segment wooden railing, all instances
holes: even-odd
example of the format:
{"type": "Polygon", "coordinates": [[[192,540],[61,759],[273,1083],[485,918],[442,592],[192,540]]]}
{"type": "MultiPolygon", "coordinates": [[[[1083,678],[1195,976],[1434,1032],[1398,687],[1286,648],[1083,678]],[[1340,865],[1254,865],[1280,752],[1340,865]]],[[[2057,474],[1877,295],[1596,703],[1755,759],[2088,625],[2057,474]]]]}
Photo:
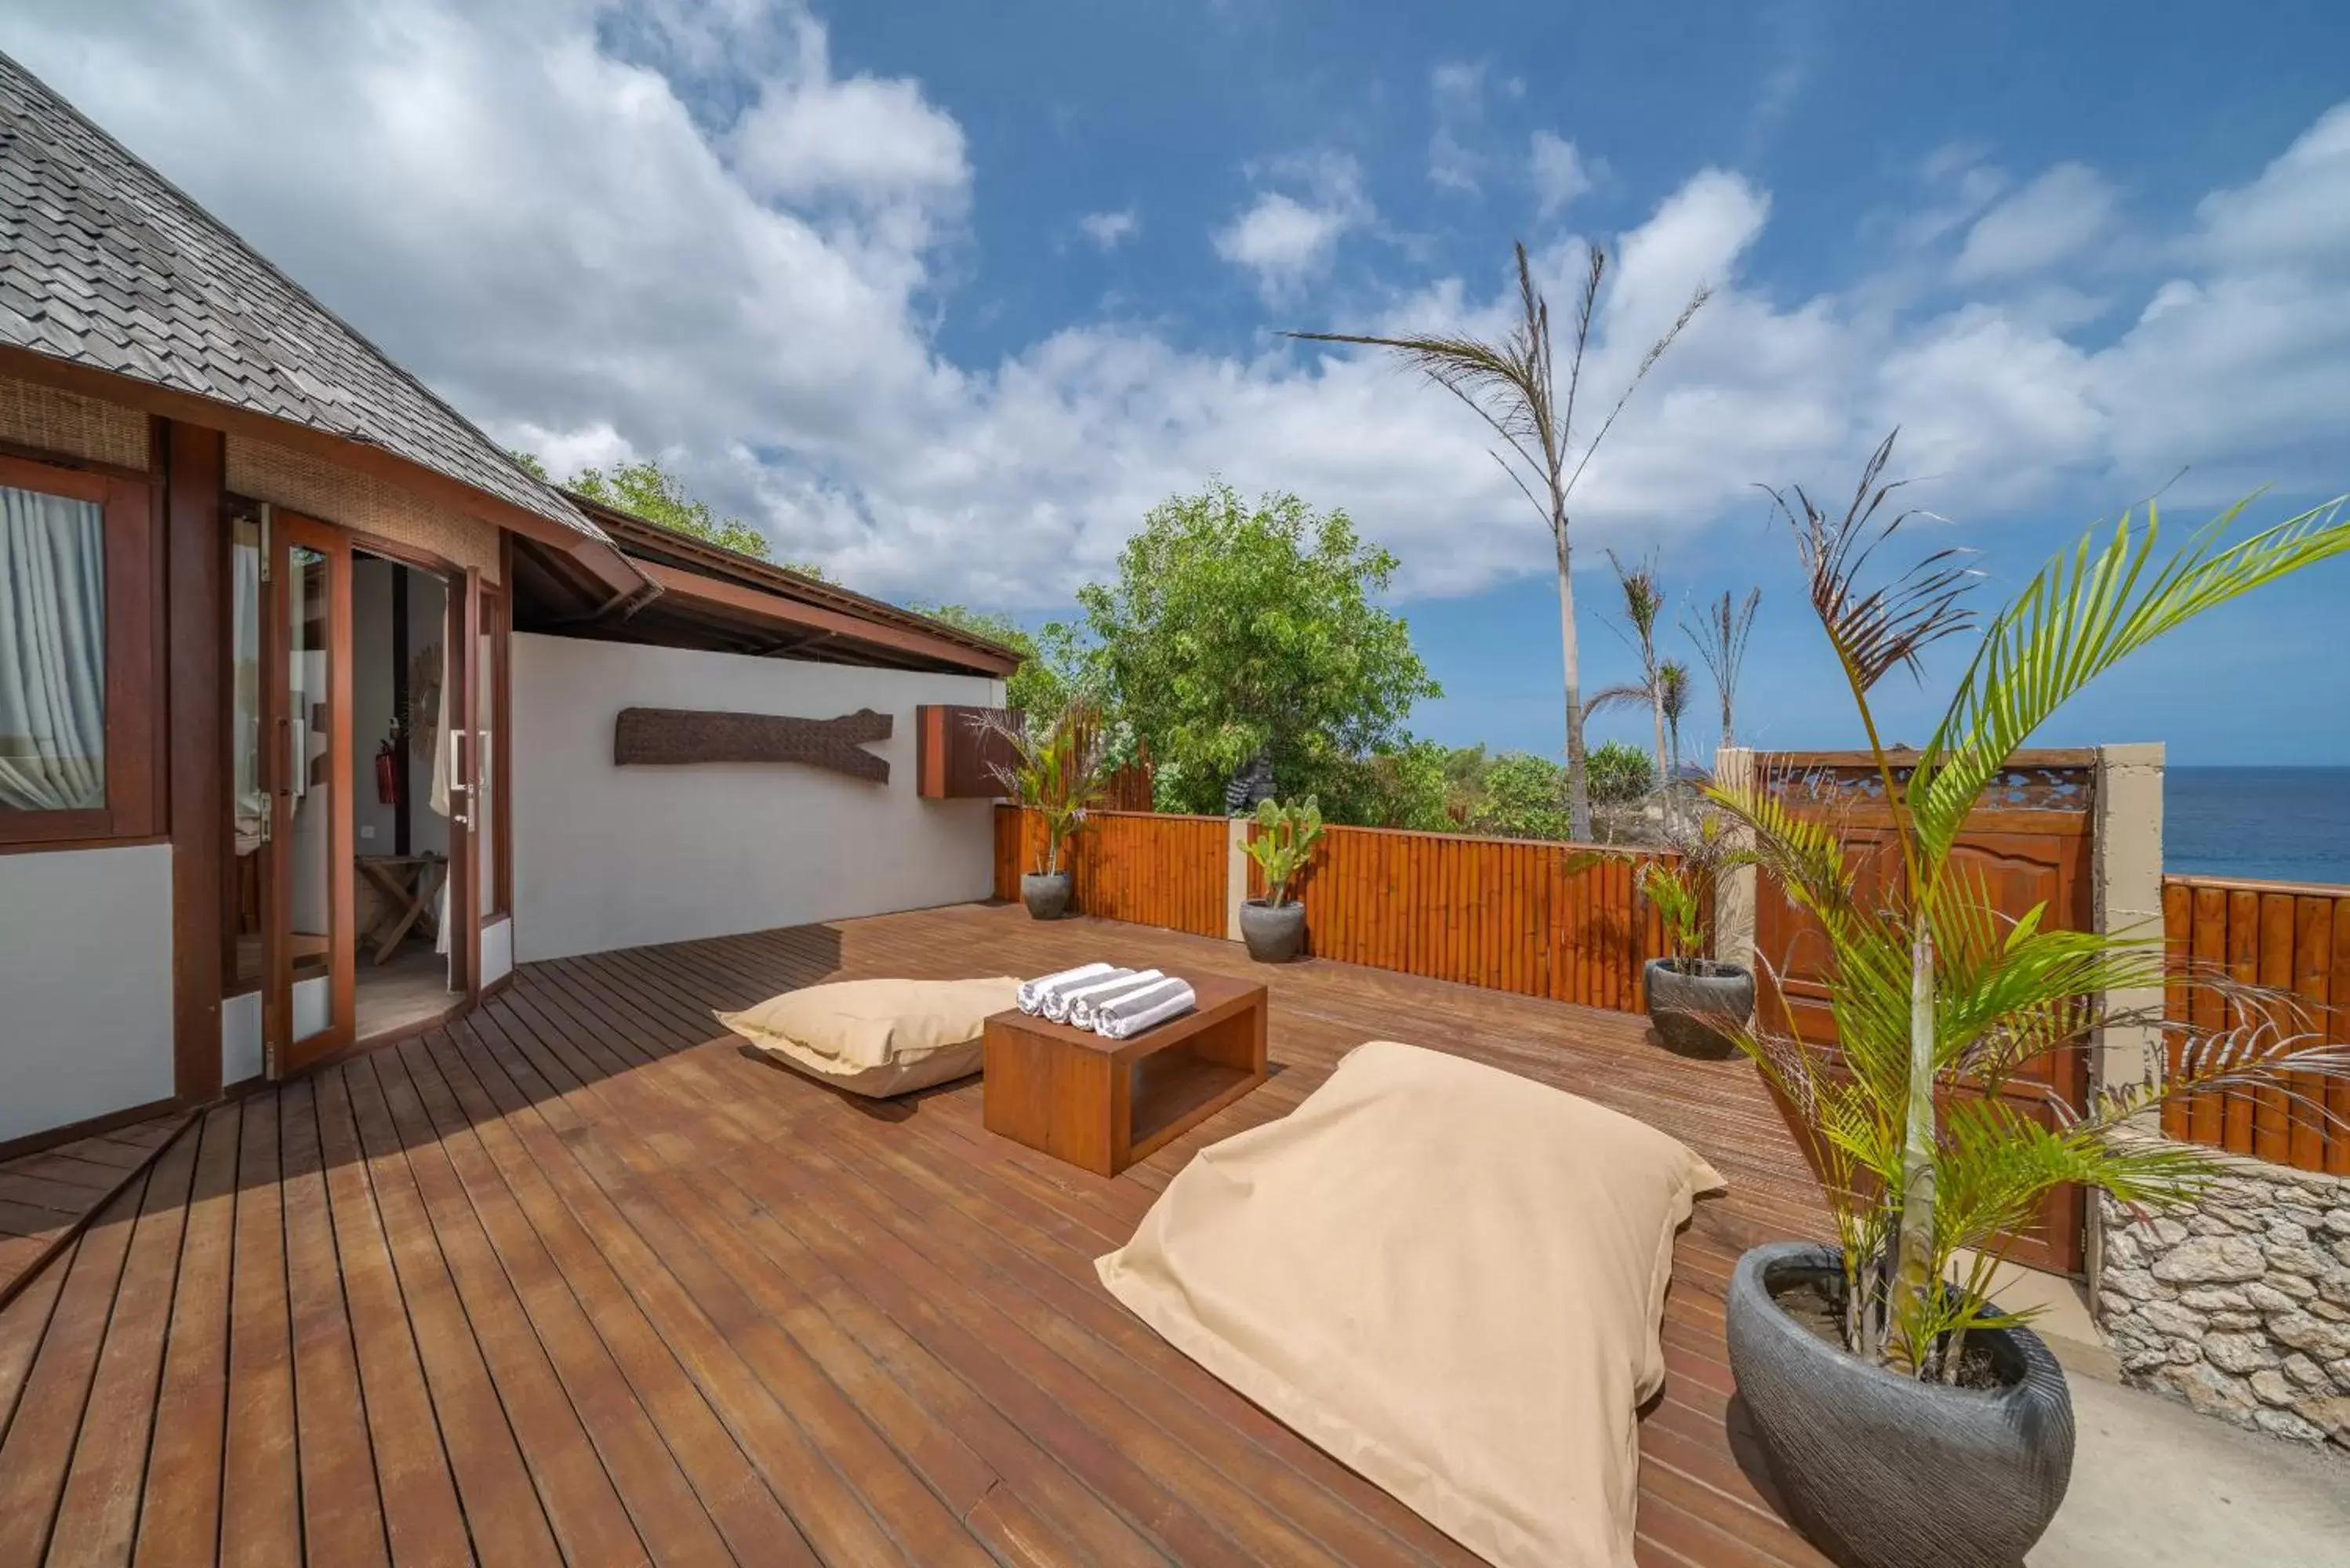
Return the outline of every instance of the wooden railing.
{"type": "MultiPolygon", "coordinates": [[[[1309,949],[1315,956],[1598,1007],[1638,1012],[1644,1006],[1643,965],[1665,950],[1659,919],[1636,890],[1638,862],[1622,851],[1597,857],[1586,846],[1334,826],[1295,893],[1306,907],[1309,949]]],[[[1224,818],[1097,812],[1064,858],[1074,872],[1076,904],[1086,913],[1213,936],[1226,934],[1228,877],[1245,875],[1248,897],[1263,896],[1262,878],[1253,863],[1236,872],[1224,818]]],[[[998,807],[994,891],[1003,898],[1018,897],[1020,872],[1041,862],[1043,826],[1034,815],[998,807]]]]}
{"type": "MultiPolygon", "coordinates": [[[[1224,818],[1096,810],[1086,829],[1063,847],[1064,866],[1074,873],[1076,899],[1083,911],[1107,918],[1217,937],[1225,935],[1227,833],[1224,818]]],[[[1041,817],[999,805],[995,824],[995,893],[998,898],[1017,898],[1022,871],[1043,864],[1045,835],[1041,817]]]]}
{"type": "MultiPolygon", "coordinates": [[[[2230,1004],[2217,989],[2195,983],[2198,972],[2223,971],[2231,980],[2293,994],[2308,1016],[2277,1015],[2278,1025],[2291,1033],[2318,1032],[2333,1042],[2350,1042],[2350,887],[2178,875],[2165,877],[2165,933],[2174,961],[2166,1012],[2174,1020],[2210,1029],[2246,1021],[2230,1016],[2230,1004]]],[[[2305,1170],[2350,1176],[2350,1136],[2339,1124],[2350,1121],[2350,1084],[2300,1075],[2284,1089],[2199,1096],[2165,1108],[2164,1128],[2170,1136],[2305,1170]],[[2320,1105],[2331,1111],[2335,1126],[2318,1113],[2320,1105]]]]}

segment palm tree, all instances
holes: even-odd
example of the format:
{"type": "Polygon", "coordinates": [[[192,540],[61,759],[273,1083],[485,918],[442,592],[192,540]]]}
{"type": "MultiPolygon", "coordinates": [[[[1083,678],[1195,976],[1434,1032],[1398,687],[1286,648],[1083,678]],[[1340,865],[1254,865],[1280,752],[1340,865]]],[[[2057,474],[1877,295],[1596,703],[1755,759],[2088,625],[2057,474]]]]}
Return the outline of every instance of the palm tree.
{"type": "MultiPolygon", "coordinates": [[[[1623,597],[1625,620],[1631,632],[1630,641],[1640,660],[1642,679],[1637,685],[1625,689],[1620,700],[1613,691],[1601,695],[1611,701],[1644,698],[1649,708],[1654,728],[1654,743],[1659,778],[1669,788],[1673,779],[1668,758],[1664,699],[1655,634],[1665,606],[1665,596],[1658,583],[1653,557],[1628,570],[1612,548],[1607,553],[1623,597]]],[[[1594,711],[1604,704],[1596,697],[1589,708],[1594,711]]]]}
{"type": "Polygon", "coordinates": [[[1669,790],[1679,782],[1681,763],[1680,728],[1692,691],[1690,673],[1687,666],[1678,659],[1666,659],[1659,665],[1656,682],[1657,705],[1667,729],[1669,743],[1669,770],[1667,774],[1669,790]]]}
{"type": "Polygon", "coordinates": [[[1295,338],[1388,348],[1474,410],[1503,441],[1493,455],[1544,520],[1554,538],[1561,619],[1569,817],[1573,835],[1587,841],[1591,829],[1579,659],[1570,564],[1570,499],[1588,463],[1634,390],[1711,295],[1700,285],[1672,325],[1651,345],[1610,411],[1575,457],[1575,416],[1607,256],[1601,246],[1590,245],[1576,314],[1563,406],[1557,400],[1548,304],[1533,281],[1527,250],[1521,241],[1515,246],[1522,317],[1498,344],[1461,335],[1396,337],[1313,332],[1285,333],[1295,338]]]}
{"type": "Polygon", "coordinates": [[[1761,597],[1761,588],[1752,587],[1742,602],[1734,604],[1732,594],[1726,589],[1717,604],[1710,605],[1700,626],[1683,623],[1684,633],[1692,639],[1714,680],[1721,704],[1721,748],[1734,746],[1733,704],[1746,648],[1761,597]]]}
{"type": "Polygon", "coordinates": [[[1875,895],[1858,890],[1835,824],[1792,806],[1773,780],[1711,791],[1711,798],[1753,831],[1754,857],[1825,930],[1833,957],[1834,1047],[1757,1023],[1737,1033],[1741,1044],[1813,1129],[1844,1252],[1844,1339],[1851,1353],[1919,1378],[1955,1378],[1969,1329],[2012,1324],[1987,1303],[1991,1272],[2055,1187],[2074,1182],[2136,1205],[2183,1202],[2220,1172],[2206,1150],[2125,1134],[2152,1108],[2180,1096],[2262,1085],[2329,1114],[2283,1075],[2350,1076],[2350,1046],[2314,1044],[2278,1025],[2275,995],[2216,978],[2199,981],[2231,994],[2230,1025],[2210,1031],[2111,1002],[2114,995],[2161,993],[2168,974],[2161,931],[2079,932],[2044,929],[2043,909],[2009,921],[1999,915],[1982,870],[1953,855],[1969,812],[2014,753],[2082,686],[2134,651],[2199,614],[2311,563],[2350,550],[2350,524],[2337,501],[2231,545],[2223,540],[2246,503],[2230,508],[2164,562],[2154,558],[2159,519],[2151,504],[2142,530],[2126,514],[2104,545],[2093,532],[2049,563],[1994,619],[1926,746],[1898,757],[1881,740],[1870,694],[1883,677],[1975,623],[1964,602],[1976,578],[1957,551],[1938,550],[1888,586],[1864,587],[1857,579],[1872,556],[1912,514],[1887,514],[1889,436],[1868,463],[1851,505],[1833,518],[1799,489],[1773,497],[1793,529],[1816,613],[1855,701],[1898,841],[1901,872],[1875,895]],[[2083,1109],[2056,1101],[2057,1126],[2046,1127],[2003,1103],[2001,1090],[2051,1057],[2111,1028],[2167,1030],[2177,1064],[2150,1059],[2138,1080],[2100,1083],[2083,1109]],[[1960,1292],[1939,1289],[1960,1248],[1975,1253],[1960,1292]],[[1973,1089],[1937,1107],[1937,1091],[1973,1089]]]}

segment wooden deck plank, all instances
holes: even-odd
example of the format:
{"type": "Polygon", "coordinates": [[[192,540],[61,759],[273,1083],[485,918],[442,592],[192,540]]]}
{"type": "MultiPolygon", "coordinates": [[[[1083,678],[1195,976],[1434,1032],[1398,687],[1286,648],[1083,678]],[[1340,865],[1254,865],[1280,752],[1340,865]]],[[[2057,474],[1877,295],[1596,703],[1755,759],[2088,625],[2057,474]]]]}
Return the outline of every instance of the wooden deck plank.
{"type": "Polygon", "coordinates": [[[560,1552],[529,1463],[451,1276],[440,1241],[386,1105],[375,1064],[364,1056],[348,1064],[343,1075],[366,1165],[458,1494],[476,1551],[494,1563],[559,1563],[560,1552]]]}
{"type": "Polygon", "coordinates": [[[395,1270],[350,1101],[347,1065],[313,1075],[317,1129],[328,1201],[389,1548],[395,1561],[460,1561],[472,1551],[454,1478],[395,1270]]]}
{"type": "Polygon", "coordinates": [[[447,1155],[571,1402],[596,1446],[649,1554],[665,1563],[722,1563],[733,1560],[690,1483],[520,1208],[483,1147],[421,1036],[403,1044],[399,1052],[447,1155]]]}
{"type": "Polygon", "coordinates": [[[529,1101],[496,1069],[472,1034],[475,1021],[460,1024],[454,1035],[427,1035],[425,1043],[492,1160],[603,1342],[734,1555],[743,1561],[816,1562],[798,1529],[712,1408],[655,1324],[632,1299],[608,1259],[537,1162],[541,1146],[522,1137],[531,1114],[529,1101]]]}
{"type": "Polygon", "coordinates": [[[1266,971],[1225,941],[1091,919],[1033,923],[1016,908],[967,906],[536,963],[470,1018],[213,1110],[158,1165],[168,1134],[142,1125],[21,1172],[25,1191],[50,1202],[122,1173],[134,1183],[0,1309],[0,1562],[40,1555],[119,1561],[134,1523],[140,1563],[538,1561],[1469,1563],[1465,1550],[1177,1354],[1101,1290],[1093,1271],[1201,1147],[1293,1110],[1357,1044],[1387,1036],[1467,1054],[1627,1111],[1691,1144],[1730,1179],[1679,1237],[1662,1330],[1668,1383],[1642,1417],[1638,1560],[1679,1568],[1814,1568],[1743,1450],[1722,1342],[1721,1296],[1738,1252],[1762,1238],[1824,1232],[1817,1189],[1772,1099],[1744,1064],[1690,1063],[1656,1050],[1637,1017],[1321,960],[1266,971]],[[1039,971],[1091,957],[1267,981],[1274,1081],[1112,1181],[986,1134],[976,1079],[880,1106],[842,1096],[743,1053],[710,1013],[829,978],[1039,971]]]}
{"type": "Polygon", "coordinates": [[[243,1105],[231,1101],[206,1113],[195,1133],[195,1166],[182,1244],[139,1521],[135,1562],[161,1568],[213,1563],[218,1543],[233,1257],[243,1105]]]}
{"type": "Polygon", "coordinates": [[[113,1310],[145,1183],[143,1178],[135,1179],[104,1207],[66,1256],[52,1265],[66,1270],[63,1283],[4,1437],[0,1437],[0,1563],[35,1563],[44,1556],[113,1310]]]}
{"type": "Polygon", "coordinates": [[[194,1166],[195,1145],[183,1137],[172,1143],[160,1157],[147,1181],[66,1487],[48,1547],[49,1559],[59,1563],[111,1563],[128,1562],[132,1547],[168,1326],[194,1166]]]}
{"type": "MultiPolygon", "coordinates": [[[[316,1560],[360,1565],[387,1561],[388,1542],[352,1332],[336,1251],[314,1079],[289,1084],[271,1099],[278,1116],[288,1289],[292,1325],[298,1467],[306,1554],[316,1560]]],[[[256,1108],[266,1115],[269,1099],[256,1108]]]]}
{"type": "Polygon", "coordinates": [[[275,1102],[265,1099],[247,1106],[240,1138],[228,1348],[228,1379],[220,1525],[222,1542],[235,1543],[239,1559],[257,1564],[296,1563],[301,1556],[300,1501],[289,1303],[286,1282],[279,1137],[275,1102]]]}

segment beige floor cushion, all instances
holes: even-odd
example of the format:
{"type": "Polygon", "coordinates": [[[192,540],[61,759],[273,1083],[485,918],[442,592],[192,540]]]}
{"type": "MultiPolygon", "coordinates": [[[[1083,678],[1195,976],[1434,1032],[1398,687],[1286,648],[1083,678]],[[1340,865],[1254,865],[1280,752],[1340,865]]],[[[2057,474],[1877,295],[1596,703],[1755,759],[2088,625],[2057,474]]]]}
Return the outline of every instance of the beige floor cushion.
{"type": "Polygon", "coordinates": [[[1293,1114],[1206,1148],[1170,1182],[1129,1243],[1097,1264],[1107,1289],[1192,1359],[1490,1562],[1513,1568],[1631,1568],[1638,1473],[1636,1408],[1663,1380],[1659,1323],[1675,1234],[1699,1192],[1722,1184],[1704,1161],[1662,1132],[1579,1098],[1481,1064],[1401,1044],[1362,1044],[1293,1114]]]}
{"type": "Polygon", "coordinates": [[[787,992],[739,1012],[718,1012],[718,1022],[780,1062],[843,1090],[871,1097],[889,1097],[977,1073],[983,1064],[983,1023],[989,1014],[1015,1008],[1019,979],[1006,976],[957,981],[871,980],[827,983],[787,992]]]}

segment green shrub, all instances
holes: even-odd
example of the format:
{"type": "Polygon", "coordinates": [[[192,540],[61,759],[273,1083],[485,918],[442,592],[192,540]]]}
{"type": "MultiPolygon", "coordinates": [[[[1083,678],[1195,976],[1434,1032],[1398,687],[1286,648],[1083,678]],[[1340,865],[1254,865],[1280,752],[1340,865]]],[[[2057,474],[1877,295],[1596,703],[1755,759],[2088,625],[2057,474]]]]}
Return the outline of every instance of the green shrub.
{"type": "Polygon", "coordinates": [[[1609,741],[1586,754],[1590,797],[1596,802],[1617,803],[1637,799],[1651,791],[1656,785],[1655,764],[1647,752],[1620,741],[1609,741]]]}

